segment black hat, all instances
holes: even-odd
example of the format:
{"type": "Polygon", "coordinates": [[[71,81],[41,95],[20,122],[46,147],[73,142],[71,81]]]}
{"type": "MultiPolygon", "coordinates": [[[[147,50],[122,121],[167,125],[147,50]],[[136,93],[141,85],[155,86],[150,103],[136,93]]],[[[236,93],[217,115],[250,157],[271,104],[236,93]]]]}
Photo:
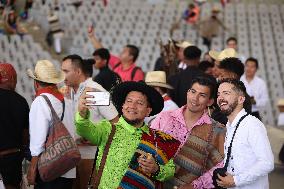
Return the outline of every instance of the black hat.
{"type": "Polygon", "coordinates": [[[129,92],[133,91],[137,91],[142,93],[147,96],[147,99],[152,109],[150,116],[160,113],[164,106],[164,104],[162,96],[152,87],[147,85],[143,82],[141,82],[128,81],[120,84],[115,87],[111,92],[112,100],[119,113],[122,114],[122,105],[124,104],[126,96],[127,96],[129,92]]]}

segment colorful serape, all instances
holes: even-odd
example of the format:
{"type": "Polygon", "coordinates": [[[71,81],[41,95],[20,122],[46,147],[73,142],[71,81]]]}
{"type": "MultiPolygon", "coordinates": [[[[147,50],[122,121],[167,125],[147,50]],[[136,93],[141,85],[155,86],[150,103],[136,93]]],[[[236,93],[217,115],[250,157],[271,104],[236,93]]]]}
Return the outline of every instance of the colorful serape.
{"type": "Polygon", "coordinates": [[[152,175],[148,175],[143,172],[139,166],[138,160],[139,156],[144,155],[148,153],[152,155],[156,160],[159,165],[165,165],[176,153],[179,147],[180,142],[169,135],[162,132],[150,129],[150,134],[143,133],[140,144],[139,144],[137,149],[132,158],[128,169],[123,177],[118,189],[155,189],[157,184],[159,183],[152,175]]]}

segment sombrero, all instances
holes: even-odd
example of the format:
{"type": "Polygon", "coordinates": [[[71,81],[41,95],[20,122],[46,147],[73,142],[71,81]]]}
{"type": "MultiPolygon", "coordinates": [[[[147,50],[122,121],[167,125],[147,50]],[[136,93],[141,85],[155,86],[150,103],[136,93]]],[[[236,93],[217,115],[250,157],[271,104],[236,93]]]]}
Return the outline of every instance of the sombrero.
{"type": "Polygon", "coordinates": [[[143,82],[140,82],[128,81],[117,85],[111,92],[112,101],[115,106],[120,114],[122,114],[122,107],[125,101],[125,99],[129,92],[133,91],[137,91],[142,93],[147,96],[148,101],[152,109],[150,116],[158,114],[163,108],[164,104],[162,96],[152,87],[143,82]]]}

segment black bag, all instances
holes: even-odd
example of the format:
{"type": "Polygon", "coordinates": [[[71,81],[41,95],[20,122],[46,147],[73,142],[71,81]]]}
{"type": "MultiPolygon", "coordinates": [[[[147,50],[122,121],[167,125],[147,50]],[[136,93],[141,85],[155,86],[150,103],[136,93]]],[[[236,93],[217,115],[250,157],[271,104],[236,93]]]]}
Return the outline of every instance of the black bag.
{"type": "Polygon", "coordinates": [[[214,187],[216,188],[214,189],[226,189],[222,187],[221,187],[217,184],[217,180],[219,180],[218,175],[218,174],[223,177],[226,176],[227,169],[229,161],[231,154],[231,152],[233,140],[239,125],[241,122],[248,114],[247,114],[243,116],[242,116],[238,122],[236,126],[236,128],[233,134],[230,144],[228,148],[226,161],[224,167],[222,168],[218,168],[214,170],[212,178],[214,187]]]}

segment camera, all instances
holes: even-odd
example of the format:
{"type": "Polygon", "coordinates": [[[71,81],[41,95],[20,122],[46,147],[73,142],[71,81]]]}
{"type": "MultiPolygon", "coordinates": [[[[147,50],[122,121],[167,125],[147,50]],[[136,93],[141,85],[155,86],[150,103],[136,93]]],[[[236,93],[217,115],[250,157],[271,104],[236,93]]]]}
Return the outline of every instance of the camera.
{"type": "Polygon", "coordinates": [[[227,170],[224,168],[218,168],[214,170],[212,180],[213,180],[213,184],[215,187],[215,189],[226,189],[222,187],[221,187],[217,184],[217,180],[219,180],[218,175],[218,174],[223,177],[227,175],[226,174],[227,170]]]}

